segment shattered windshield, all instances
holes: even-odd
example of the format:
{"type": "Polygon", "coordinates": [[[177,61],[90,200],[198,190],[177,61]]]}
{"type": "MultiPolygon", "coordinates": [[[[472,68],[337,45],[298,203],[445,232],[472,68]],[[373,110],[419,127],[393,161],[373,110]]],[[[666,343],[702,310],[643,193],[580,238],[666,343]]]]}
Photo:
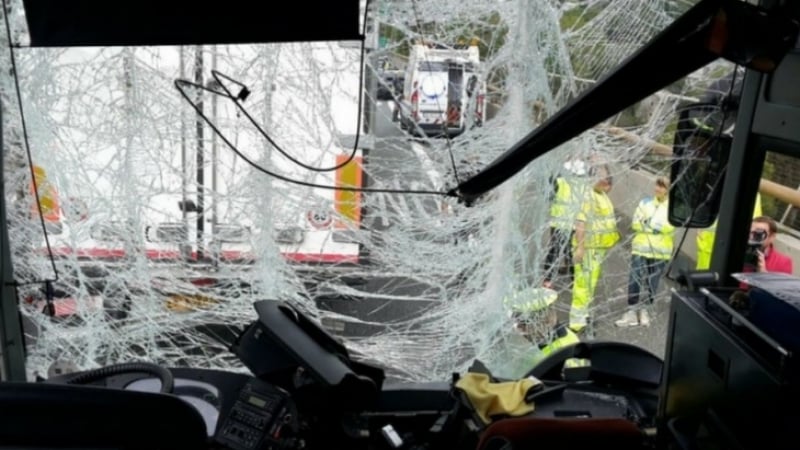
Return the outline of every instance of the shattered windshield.
{"type": "MultiPolygon", "coordinates": [[[[578,339],[621,339],[663,355],[669,278],[662,279],[655,299],[628,309],[630,273],[637,268],[635,212],[641,200],[666,188],[657,177],[668,177],[677,106],[696,97],[731,68],[722,63],[709,66],[626,110],[529,165],[509,181],[469,206],[444,193],[485,166],[617,65],[692,5],[690,1],[461,2],[376,0],[369,3],[369,32],[364,43],[337,42],[169,47],[25,48],[23,20],[11,16],[13,53],[4,45],[2,80],[5,181],[14,269],[27,336],[29,376],[45,375],[58,363],[84,369],[132,360],[147,360],[170,365],[244,370],[227,349],[240,329],[255,318],[254,300],[277,299],[293,303],[344,341],[355,357],[389,368],[392,377],[408,380],[443,380],[479,359],[501,374],[521,375],[550,344],[570,330],[578,339]],[[461,130],[421,122],[417,90],[423,82],[409,62],[413,55],[426,67],[446,66],[455,54],[474,68],[461,130]],[[586,237],[586,248],[574,255],[576,221],[586,237]],[[611,217],[612,228],[597,225],[611,217]]],[[[672,247],[666,244],[659,271],[674,273],[672,247]]],[[[680,249],[681,230],[674,230],[674,249],[680,249]]],[[[647,226],[666,228],[659,218],[647,226]]]]}

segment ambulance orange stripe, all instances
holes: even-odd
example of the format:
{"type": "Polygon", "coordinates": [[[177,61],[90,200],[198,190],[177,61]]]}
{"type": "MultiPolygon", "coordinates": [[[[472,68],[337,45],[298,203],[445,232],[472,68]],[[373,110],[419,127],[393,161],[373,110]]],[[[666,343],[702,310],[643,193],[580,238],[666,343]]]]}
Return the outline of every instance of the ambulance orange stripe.
{"type": "MultiPolygon", "coordinates": [[[[359,228],[361,217],[361,192],[338,190],[335,193],[335,198],[334,207],[338,214],[335,227],[338,228],[359,228]]],[[[362,167],[362,157],[354,157],[354,159],[336,171],[335,184],[338,187],[361,187],[363,178],[362,167]]],[[[350,154],[344,154],[336,156],[336,165],[344,163],[349,158],[350,154]]]]}

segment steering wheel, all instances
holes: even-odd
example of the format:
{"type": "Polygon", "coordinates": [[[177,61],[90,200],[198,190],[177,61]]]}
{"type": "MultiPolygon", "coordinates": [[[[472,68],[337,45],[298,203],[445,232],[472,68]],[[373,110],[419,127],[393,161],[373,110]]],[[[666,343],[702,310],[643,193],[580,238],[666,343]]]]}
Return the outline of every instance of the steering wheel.
{"type": "Polygon", "coordinates": [[[108,377],[125,373],[140,372],[145,372],[153,375],[159,379],[161,383],[160,393],[170,394],[173,392],[174,380],[172,373],[166,368],[151,363],[141,362],[135,362],[133,363],[124,363],[113,365],[79,373],[69,377],[65,380],[66,384],[87,384],[108,377]]]}

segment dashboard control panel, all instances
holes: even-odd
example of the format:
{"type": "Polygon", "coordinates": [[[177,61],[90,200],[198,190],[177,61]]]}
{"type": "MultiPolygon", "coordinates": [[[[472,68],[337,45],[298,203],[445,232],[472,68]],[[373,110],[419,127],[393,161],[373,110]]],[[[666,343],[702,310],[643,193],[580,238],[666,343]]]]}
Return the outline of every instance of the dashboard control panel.
{"type": "Polygon", "coordinates": [[[280,435],[281,429],[288,414],[287,408],[288,394],[268,383],[257,379],[251,379],[243,388],[221,427],[217,431],[216,440],[227,447],[236,450],[251,450],[265,448],[270,448],[270,443],[276,442],[280,435]]]}

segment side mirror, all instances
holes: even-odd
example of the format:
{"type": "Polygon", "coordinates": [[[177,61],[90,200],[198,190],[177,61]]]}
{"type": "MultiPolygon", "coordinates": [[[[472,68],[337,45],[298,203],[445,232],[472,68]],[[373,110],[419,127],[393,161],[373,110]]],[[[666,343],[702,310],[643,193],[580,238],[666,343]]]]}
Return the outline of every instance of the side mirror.
{"type": "Polygon", "coordinates": [[[679,118],[673,145],[673,163],[671,167],[668,219],[673,226],[692,228],[708,228],[716,221],[719,210],[725,171],[728,161],[732,138],[732,132],[736,117],[735,112],[726,112],[717,105],[695,103],[679,109],[679,118]]]}

